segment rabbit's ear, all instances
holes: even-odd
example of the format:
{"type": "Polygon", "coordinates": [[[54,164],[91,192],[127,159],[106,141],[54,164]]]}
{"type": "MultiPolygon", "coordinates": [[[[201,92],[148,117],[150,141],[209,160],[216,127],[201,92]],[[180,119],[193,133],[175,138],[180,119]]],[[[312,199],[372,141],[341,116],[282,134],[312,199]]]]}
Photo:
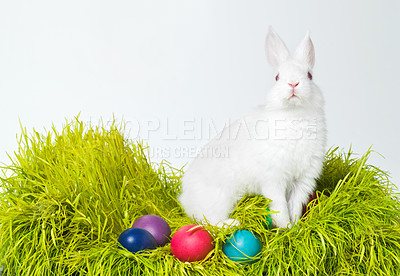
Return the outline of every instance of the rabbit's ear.
{"type": "Polygon", "coordinates": [[[281,63],[285,62],[289,57],[289,52],[286,46],[279,36],[278,35],[272,28],[273,27],[269,27],[269,31],[267,36],[265,45],[266,47],[266,53],[267,59],[269,63],[273,68],[277,70],[281,63]]]}
{"type": "Polygon", "coordinates": [[[311,69],[313,68],[315,61],[315,53],[313,44],[310,38],[310,35],[308,31],[306,35],[306,36],[297,48],[293,56],[294,58],[303,63],[304,63],[311,69]]]}

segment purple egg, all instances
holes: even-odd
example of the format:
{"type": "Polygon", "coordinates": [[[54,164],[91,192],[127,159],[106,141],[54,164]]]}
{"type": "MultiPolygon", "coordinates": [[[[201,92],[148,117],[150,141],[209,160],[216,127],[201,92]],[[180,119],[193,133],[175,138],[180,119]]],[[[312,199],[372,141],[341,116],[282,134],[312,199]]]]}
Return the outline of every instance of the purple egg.
{"type": "Polygon", "coordinates": [[[155,239],[158,245],[158,246],[162,246],[166,244],[169,240],[170,234],[171,234],[171,230],[168,224],[165,220],[158,216],[154,215],[146,215],[137,219],[132,226],[133,227],[141,228],[146,230],[151,233],[151,234],[155,239]]]}

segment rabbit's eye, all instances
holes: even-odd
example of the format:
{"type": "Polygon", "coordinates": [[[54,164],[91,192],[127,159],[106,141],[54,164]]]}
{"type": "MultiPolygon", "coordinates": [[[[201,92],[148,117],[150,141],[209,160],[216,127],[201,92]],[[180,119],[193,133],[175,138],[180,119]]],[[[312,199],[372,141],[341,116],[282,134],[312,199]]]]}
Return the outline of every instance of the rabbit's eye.
{"type": "Polygon", "coordinates": [[[309,71],[308,73],[308,77],[311,81],[312,79],[312,75],[309,71]]]}
{"type": "Polygon", "coordinates": [[[279,73],[278,73],[275,78],[276,81],[280,80],[279,79],[279,73]]]}

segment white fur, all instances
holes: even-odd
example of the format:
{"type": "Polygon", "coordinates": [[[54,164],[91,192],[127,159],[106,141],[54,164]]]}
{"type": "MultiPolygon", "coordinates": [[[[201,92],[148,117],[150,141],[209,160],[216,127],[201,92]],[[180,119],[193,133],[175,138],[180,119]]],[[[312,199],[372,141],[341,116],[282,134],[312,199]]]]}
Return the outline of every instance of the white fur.
{"type": "Polygon", "coordinates": [[[225,129],[207,144],[185,172],[182,181],[182,192],[179,199],[186,213],[199,221],[206,219],[215,226],[223,222],[232,223],[229,217],[239,199],[248,194],[259,194],[272,200],[270,209],[278,212],[272,216],[275,225],[282,228],[289,227],[301,216],[302,205],[307,202],[308,196],[315,188],[315,179],[319,176],[324,158],[326,142],[326,130],[323,106],[324,102],[320,90],[308,76],[314,65],[314,48],[308,33],[300,44],[292,58],[283,42],[271,28],[266,38],[266,51],[268,62],[279,74],[279,79],[268,94],[266,104],[258,107],[225,129]],[[293,89],[288,83],[299,83],[295,90],[296,97],[292,97],[293,89]]]}

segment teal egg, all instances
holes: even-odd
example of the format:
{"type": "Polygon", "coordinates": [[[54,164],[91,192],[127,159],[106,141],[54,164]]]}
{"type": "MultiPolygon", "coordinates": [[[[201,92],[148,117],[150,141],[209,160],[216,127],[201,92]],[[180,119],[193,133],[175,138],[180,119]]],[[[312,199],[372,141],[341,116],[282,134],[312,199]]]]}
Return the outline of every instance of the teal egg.
{"type": "Polygon", "coordinates": [[[247,230],[237,230],[232,234],[228,237],[223,245],[222,250],[227,257],[231,260],[243,264],[249,263],[253,263],[259,260],[257,255],[261,252],[262,246],[261,242],[258,237],[251,232],[247,230]]]}
{"type": "MultiPolygon", "coordinates": [[[[270,214],[264,216],[265,221],[263,223],[264,227],[269,230],[270,229],[272,229],[273,228],[272,219],[270,214]]],[[[267,212],[270,212],[270,210],[268,206],[267,208],[267,212]]]]}

